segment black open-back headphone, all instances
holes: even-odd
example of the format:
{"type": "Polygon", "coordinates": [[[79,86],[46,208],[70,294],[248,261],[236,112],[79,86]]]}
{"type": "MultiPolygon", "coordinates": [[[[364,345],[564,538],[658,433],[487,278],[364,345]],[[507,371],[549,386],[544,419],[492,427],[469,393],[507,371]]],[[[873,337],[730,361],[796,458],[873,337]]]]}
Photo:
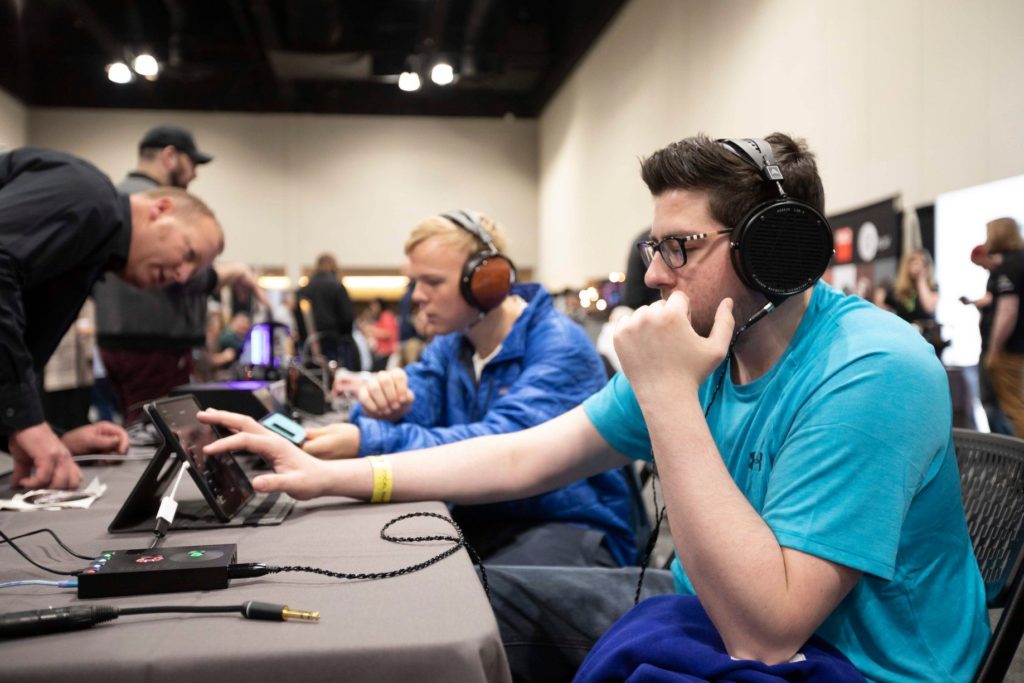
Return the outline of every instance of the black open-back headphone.
{"type": "Polygon", "coordinates": [[[805,202],[787,196],[782,186],[783,175],[775,159],[770,145],[765,139],[720,139],[716,141],[756,169],[766,182],[775,186],[779,195],[754,207],[743,219],[731,235],[732,260],[736,272],[747,286],[764,294],[771,304],[778,305],[781,301],[810,287],[823,275],[834,253],[833,232],[826,218],[817,210],[805,202]]]}
{"type": "Polygon", "coordinates": [[[498,250],[489,233],[481,224],[477,213],[463,210],[455,210],[441,215],[472,235],[482,244],[483,248],[472,253],[465,262],[460,277],[460,291],[464,299],[471,305],[485,313],[498,306],[510,293],[517,277],[516,269],[512,261],[498,250]]]}

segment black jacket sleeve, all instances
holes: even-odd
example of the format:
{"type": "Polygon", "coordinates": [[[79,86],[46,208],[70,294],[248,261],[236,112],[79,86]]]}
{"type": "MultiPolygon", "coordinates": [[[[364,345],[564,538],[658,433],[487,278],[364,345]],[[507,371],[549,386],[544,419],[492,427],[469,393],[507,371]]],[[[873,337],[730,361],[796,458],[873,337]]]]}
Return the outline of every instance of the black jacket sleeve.
{"type": "Polygon", "coordinates": [[[89,163],[62,153],[26,148],[0,155],[0,435],[41,423],[44,419],[37,388],[38,382],[34,366],[41,368],[87,296],[89,290],[77,291],[90,273],[97,272],[110,257],[110,243],[123,222],[118,195],[107,177],[89,163]],[[64,286],[71,282],[79,283],[76,287],[64,286]],[[30,311],[26,302],[33,302],[30,311]]]}
{"type": "Polygon", "coordinates": [[[15,257],[0,248],[0,323],[0,433],[7,433],[43,422],[43,412],[37,389],[38,379],[33,368],[33,362],[24,340],[26,321],[21,298],[22,281],[20,265],[15,257]]]}

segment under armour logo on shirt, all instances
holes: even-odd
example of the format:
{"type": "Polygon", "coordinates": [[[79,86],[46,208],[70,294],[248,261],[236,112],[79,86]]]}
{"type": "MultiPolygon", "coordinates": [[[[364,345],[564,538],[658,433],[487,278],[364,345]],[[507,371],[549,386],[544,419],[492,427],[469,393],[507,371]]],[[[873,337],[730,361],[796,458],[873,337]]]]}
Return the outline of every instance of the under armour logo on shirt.
{"type": "Polygon", "coordinates": [[[749,452],[749,462],[748,467],[751,471],[756,467],[758,471],[762,470],[763,453],[759,452],[749,452]]]}

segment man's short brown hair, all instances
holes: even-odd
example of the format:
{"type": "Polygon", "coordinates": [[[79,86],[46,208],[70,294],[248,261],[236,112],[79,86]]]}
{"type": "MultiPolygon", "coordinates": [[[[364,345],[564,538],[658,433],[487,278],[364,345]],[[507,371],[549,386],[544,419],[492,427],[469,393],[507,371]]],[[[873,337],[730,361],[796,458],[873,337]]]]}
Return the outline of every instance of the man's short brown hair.
{"type": "MultiPolygon", "coordinates": [[[[654,197],[671,190],[694,190],[707,192],[712,217],[726,227],[737,227],[746,215],[761,203],[779,196],[773,183],[766,182],[756,169],[720,143],[702,134],[669,144],[641,161],[641,176],[654,197]]],[[[813,154],[809,152],[804,141],[781,133],[773,133],[764,139],[770,143],[777,163],[784,177],[782,186],[789,197],[805,202],[824,214],[824,192],[813,154]]]]}

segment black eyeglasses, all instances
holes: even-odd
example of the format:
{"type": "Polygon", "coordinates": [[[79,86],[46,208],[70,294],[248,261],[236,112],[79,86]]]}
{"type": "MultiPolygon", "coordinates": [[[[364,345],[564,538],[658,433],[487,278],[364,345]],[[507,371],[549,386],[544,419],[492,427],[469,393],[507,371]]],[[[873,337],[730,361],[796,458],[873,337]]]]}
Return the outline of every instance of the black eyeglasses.
{"type": "Polygon", "coordinates": [[[687,263],[687,251],[684,243],[691,241],[713,237],[732,232],[731,229],[716,230],[685,236],[668,236],[659,241],[646,240],[637,242],[636,246],[640,252],[645,268],[649,267],[653,260],[656,252],[661,254],[662,259],[670,268],[675,269],[682,267],[687,263]]]}

